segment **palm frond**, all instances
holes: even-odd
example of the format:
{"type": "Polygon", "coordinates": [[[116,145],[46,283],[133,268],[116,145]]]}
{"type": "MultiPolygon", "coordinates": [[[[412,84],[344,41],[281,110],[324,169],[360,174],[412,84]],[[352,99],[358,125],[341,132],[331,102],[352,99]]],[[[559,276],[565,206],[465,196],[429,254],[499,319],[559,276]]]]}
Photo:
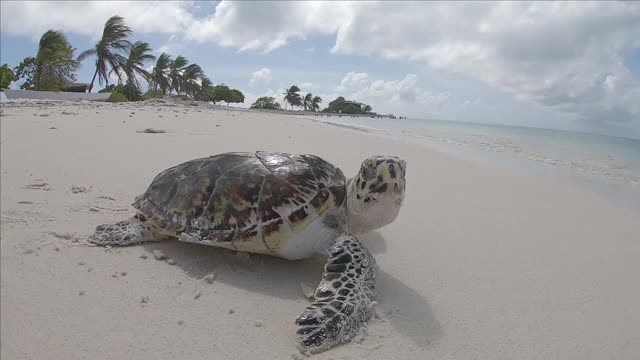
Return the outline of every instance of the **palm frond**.
{"type": "Polygon", "coordinates": [[[90,49],[86,50],[79,54],[76,60],[79,62],[81,62],[87,58],[93,56],[97,53],[95,48],[90,49]]]}
{"type": "Polygon", "coordinates": [[[116,55],[124,55],[132,45],[126,38],[133,32],[125,23],[122,17],[115,15],[107,20],[104,26],[101,39],[95,44],[94,48],[83,51],[78,57],[78,61],[82,61],[91,56],[96,56],[96,72],[92,81],[91,88],[95,79],[95,75],[98,75],[98,80],[101,85],[104,81],[108,84],[108,75],[113,72],[117,74],[121,80],[121,60],[116,55]]]}

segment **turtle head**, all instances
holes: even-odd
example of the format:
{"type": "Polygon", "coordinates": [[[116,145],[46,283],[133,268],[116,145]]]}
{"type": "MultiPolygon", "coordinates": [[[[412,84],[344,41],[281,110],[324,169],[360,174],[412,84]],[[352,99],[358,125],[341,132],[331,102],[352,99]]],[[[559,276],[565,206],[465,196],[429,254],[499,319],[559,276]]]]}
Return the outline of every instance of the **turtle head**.
{"type": "Polygon", "coordinates": [[[394,156],[375,156],[364,160],[357,175],[350,180],[348,187],[348,207],[350,232],[361,233],[383,227],[396,219],[404,199],[406,181],[405,177],[406,171],[406,162],[394,156]]]}

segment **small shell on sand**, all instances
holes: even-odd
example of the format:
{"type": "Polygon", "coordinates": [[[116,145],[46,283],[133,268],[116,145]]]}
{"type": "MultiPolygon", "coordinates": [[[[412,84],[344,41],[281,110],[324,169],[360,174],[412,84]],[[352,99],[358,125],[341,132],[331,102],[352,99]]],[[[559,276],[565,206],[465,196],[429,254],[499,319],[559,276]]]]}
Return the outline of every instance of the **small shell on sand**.
{"type": "Polygon", "coordinates": [[[81,296],[85,295],[85,291],[84,290],[80,290],[78,293],[79,296],[81,296]]]}
{"type": "Polygon", "coordinates": [[[161,250],[155,249],[157,250],[153,250],[153,254],[155,259],[157,260],[161,260],[166,258],[166,257],[165,253],[161,250]]]}
{"type": "Polygon", "coordinates": [[[76,194],[79,193],[84,193],[89,191],[86,187],[73,185],[71,188],[72,193],[76,194]]]}
{"type": "Polygon", "coordinates": [[[183,320],[178,320],[177,324],[180,325],[184,324],[183,323],[183,320]]]}
{"type": "Polygon", "coordinates": [[[196,299],[197,299],[201,296],[201,292],[202,291],[198,290],[193,294],[193,298],[196,299]]]}
{"type": "Polygon", "coordinates": [[[215,273],[212,273],[207,275],[203,278],[207,283],[212,284],[214,282],[215,278],[215,273]]]}
{"type": "Polygon", "coordinates": [[[149,297],[147,296],[142,296],[141,295],[140,302],[144,304],[149,302],[149,297]]]}
{"type": "Polygon", "coordinates": [[[255,321],[254,324],[255,327],[261,327],[262,325],[263,324],[259,321],[255,321]]]}
{"type": "Polygon", "coordinates": [[[126,276],[127,274],[127,272],[121,272],[120,275],[122,276],[126,276]]]}
{"type": "Polygon", "coordinates": [[[235,312],[236,311],[232,308],[228,310],[228,314],[234,314],[235,312]]]}
{"type": "Polygon", "coordinates": [[[142,259],[146,259],[149,257],[145,254],[143,254],[138,257],[142,259]]]}
{"type": "Polygon", "coordinates": [[[80,261],[79,260],[78,265],[83,266],[81,265],[85,265],[85,262],[84,261],[80,261]]]}
{"type": "Polygon", "coordinates": [[[173,259],[168,259],[167,262],[167,264],[172,265],[176,265],[176,261],[173,259]]]}

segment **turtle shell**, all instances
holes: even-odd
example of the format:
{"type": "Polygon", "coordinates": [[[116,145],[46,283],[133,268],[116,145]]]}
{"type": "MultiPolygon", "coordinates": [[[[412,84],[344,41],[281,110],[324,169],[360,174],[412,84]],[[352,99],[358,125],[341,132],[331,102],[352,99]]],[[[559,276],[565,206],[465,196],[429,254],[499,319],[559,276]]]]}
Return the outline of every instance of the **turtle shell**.
{"type": "Polygon", "coordinates": [[[178,236],[185,232],[196,242],[238,250],[263,253],[275,253],[287,240],[292,238],[318,217],[330,214],[331,210],[345,206],[346,180],[341,170],[317,156],[270,152],[225,153],[205,158],[195,159],[167,169],[156,176],[144,194],[139,196],[132,205],[148,220],[166,234],[178,236]]]}

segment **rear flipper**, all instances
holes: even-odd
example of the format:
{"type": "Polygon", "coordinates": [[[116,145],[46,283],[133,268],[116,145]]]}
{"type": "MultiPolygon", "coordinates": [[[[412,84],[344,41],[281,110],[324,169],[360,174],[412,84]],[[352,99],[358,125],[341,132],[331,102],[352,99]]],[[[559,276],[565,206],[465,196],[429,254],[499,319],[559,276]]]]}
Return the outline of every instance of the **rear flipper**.
{"type": "Polygon", "coordinates": [[[315,293],[316,302],[307,307],[303,313],[296,319],[298,337],[300,351],[320,352],[352,339],[371,317],[373,313],[373,302],[376,298],[374,288],[377,271],[375,260],[354,235],[342,235],[328,251],[329,258],[324,270],[321,281],[315,293]]]}
{"type": "Polygon", "coordinates": [[[113,224],[106,224],[96,227],[95,233],[87,240],[93,243],[104,246],[108,245],[113,246],[123,246],[140,243],[154,241],[166,240],[166,236],[161,236],[146,222],[140,220],[138,216],[135,216],[130,219],[113,224]]]}

